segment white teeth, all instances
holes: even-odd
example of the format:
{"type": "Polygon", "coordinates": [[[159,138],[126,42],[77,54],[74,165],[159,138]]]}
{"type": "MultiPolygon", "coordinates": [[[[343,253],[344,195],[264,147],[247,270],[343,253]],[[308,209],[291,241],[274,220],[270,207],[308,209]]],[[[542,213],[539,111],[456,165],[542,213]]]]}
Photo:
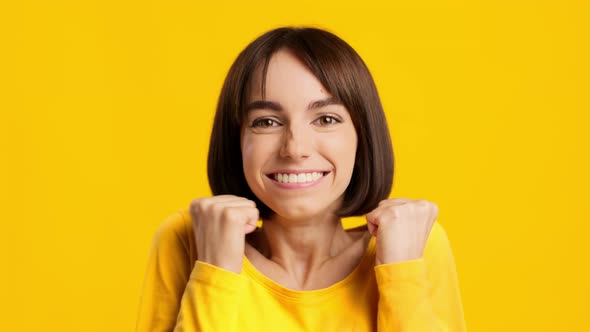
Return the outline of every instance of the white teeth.
{"type": "Polygon", "coordinates": [[[279,182],[284,183],[306,183],[315,181],[323,176],[323,172],[313,172],[309,173],[301,173],[297,174],[277,173],[274,174],[274,179],[279,182]]]}

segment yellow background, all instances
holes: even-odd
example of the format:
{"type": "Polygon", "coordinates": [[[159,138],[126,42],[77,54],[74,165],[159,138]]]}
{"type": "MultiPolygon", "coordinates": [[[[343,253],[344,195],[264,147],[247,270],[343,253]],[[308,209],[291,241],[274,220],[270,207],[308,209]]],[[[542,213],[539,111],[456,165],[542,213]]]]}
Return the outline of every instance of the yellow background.
{"type": "Polygon", "coordinates": [[[397,1],[385,2],[297,1],[245,3],[225,1],[59,1],[4,1],[0,6],[0,128],[1,172],[0,291],[1,331],[133,331],[150,243],[159,222],[197,197],[209,195],[206,173],[206,155],[214,108],[226,72],[239,51],[260,34],[279,25],[313,25],[333,31],[351,44],[365,60],[374,75],[388,117],[397,161],[393,197],[424,198],[439,204],[439,220],[448,233],[455,254],[468,331],[588,331],[589,264],[588,253],[589,212],[588,205],[589,170],[588,31],[584,22],[590,16],[583,1],[397,1]]]}

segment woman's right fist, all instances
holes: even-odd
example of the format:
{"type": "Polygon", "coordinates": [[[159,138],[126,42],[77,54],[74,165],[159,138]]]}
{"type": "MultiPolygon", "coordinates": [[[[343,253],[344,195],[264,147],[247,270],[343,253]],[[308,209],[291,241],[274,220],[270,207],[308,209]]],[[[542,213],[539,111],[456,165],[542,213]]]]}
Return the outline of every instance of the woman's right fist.
{"type": "Polygon", "coordinates": [[[255,230],[259,216],[259,212],[254,202],[242,197],[231,195],[220,195],[211,197],[195,199],[190,203],[193,230],[196,242],[198,260],[202,261],[239,274],[241,272],[245,245],[245,235],[255,230]]]}

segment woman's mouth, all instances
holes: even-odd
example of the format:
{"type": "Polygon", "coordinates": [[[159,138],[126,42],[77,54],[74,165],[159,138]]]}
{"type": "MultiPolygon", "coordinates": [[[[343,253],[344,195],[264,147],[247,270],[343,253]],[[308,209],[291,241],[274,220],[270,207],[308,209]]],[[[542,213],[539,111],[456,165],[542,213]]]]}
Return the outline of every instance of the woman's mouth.
{"type": "Polygon", "coordinates": [[[321,181],[324,177],[330,173],[330,171],[312,171],[308,172],[299,172],[295,173],[283,172],[267,174],[267,177],[271,179],[274,183],[283,188],[293,189],[298,188],[304,188],[312,186],[316,184],[321,181]]]}

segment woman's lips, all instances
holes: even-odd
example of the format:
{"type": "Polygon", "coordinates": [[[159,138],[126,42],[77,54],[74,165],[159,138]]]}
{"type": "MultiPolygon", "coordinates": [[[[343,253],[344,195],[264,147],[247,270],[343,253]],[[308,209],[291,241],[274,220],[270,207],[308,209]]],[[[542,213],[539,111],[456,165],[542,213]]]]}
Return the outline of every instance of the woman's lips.
{"type": "Polygon", "coordinates": [[[296,172],[292,171],[290,172],[279,172],[275,173],[267,174],[267,176],[272,182],[272,183],[281,188],[288,189],[297,189],[308,188],[314,186],[322,181],[331,171],[298,171],[296,172]]]}

